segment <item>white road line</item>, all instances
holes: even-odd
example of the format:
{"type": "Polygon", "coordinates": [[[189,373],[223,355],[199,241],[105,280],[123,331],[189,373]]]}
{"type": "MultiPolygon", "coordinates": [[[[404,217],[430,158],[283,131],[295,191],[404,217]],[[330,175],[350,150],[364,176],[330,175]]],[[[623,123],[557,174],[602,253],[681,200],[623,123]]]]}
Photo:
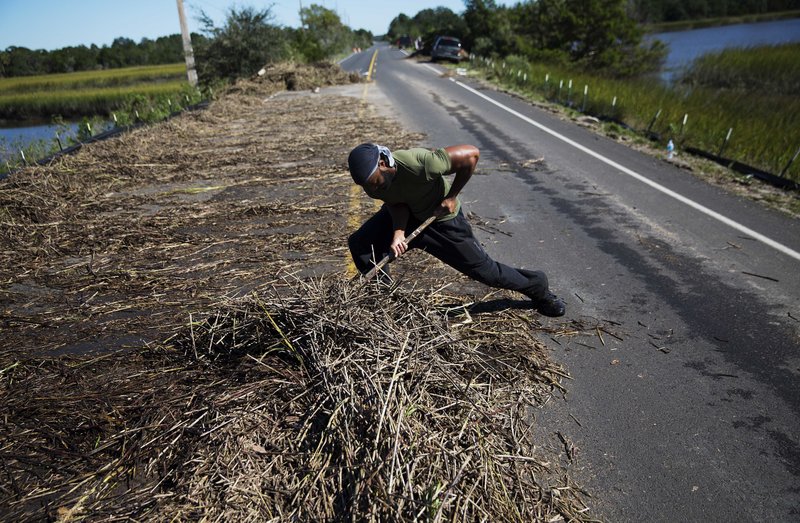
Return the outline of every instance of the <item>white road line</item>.
{"type": "Polygon", "coordinates": [[[450,77],[455,84],[480,97],[509,113],[562,141],[622,172],[691,207],[795,259],[800,261],[800,253],[751,229],[653,181],[638,173],[621,165],[541,124],[468,86],[450,77]]]}
{"type": "Polygon", "coordinates": [[[437,69],[429,64],[423,63],[421,65],[426,68],[427,68],[435,73],[440,76],[444,73],[441,70],[437,69]]]}

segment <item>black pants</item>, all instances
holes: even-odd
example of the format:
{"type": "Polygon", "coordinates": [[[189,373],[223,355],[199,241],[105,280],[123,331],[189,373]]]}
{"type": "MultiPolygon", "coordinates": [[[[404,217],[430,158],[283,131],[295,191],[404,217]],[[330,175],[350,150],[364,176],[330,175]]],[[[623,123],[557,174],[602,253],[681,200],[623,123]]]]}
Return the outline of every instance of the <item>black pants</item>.
{"type": "MultiPolygon", "coordinates": [[[[548,290],[547,276],[541,271],[523,271],[492,260],[474,236],[471,227],[461,211],[454,219],[441,222],[435,221],[410,243],[409,248],[419,248],[429,253],[448,265],[469,277],[492,287],[518,291],[534,299],[542,298],[548,290]]],[[[377,261],[389,254],[393,227],[390,213],[384,206],[349,237],[348,243],[356,268],[363,274],[369,271],[377,261]]],[[[410,216],[406,229],[407,235],[417,228],[421,222],[410,216]]]]}

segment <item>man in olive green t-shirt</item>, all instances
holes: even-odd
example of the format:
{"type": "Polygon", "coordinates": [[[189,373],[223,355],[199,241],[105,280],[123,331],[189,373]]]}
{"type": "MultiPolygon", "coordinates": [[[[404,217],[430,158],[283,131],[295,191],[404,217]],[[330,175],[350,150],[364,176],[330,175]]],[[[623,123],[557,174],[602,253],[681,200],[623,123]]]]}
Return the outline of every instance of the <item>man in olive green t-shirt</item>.
{"type": "Polygon", "coordinates": [[[357,269],[364,274],[388,253],[399,256],[411,248],[420,248],[471,278],[493,287],[517,291],[529,297],[538,311],[546,316],[562,316],[565,312],[564,302],[549,291],[547,277],[543,272],[517,269],[492,260],[474,236],[469,224],[463,215],[458,195],[474,172],[480,154],[476,146],[460,145],[432,150],[416,148],[391,152],[387,147],[365,142],[353,149],[347,160],[352,179],[371,197],[382,200],[385,205],[349,237],[348,244],[357,269]],[[408,245],[405,236],[434,214],[438,218],[408,245]],[[454,173],[452,185],[445,176],[454,173]]]}

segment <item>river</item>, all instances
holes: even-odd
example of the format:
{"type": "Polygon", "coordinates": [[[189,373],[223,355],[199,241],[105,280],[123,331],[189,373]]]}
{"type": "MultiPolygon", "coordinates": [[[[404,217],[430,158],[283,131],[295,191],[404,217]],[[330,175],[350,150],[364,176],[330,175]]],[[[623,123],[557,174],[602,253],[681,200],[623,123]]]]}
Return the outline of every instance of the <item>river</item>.
{"type": "Polygon", "coordinates": [[[40,122],[30,123],[21,122],[14,126],[0,127],[0,162],[7,162],[14,163],[19,157],[21,147],[25,147],[43,140],[57,149],[56,133],[58,132],[62,145],[67,148],[69,138],[73,138],[77,135],[78,123],[71,122],[60,125],[44,124],[40,122]]]}
{"type": "Polygon", "coordinates": [[[723,26],[699,29],[651,34],[647,36],[647,40],[658,39],[668,45],[669,52],[662,70],[662,78],[668,82],[685,67],[698,57],[711,52],[720,51],[727,48],[746,47],[781,44],[800,41],[800,18],[794,19],[723,26]]]}

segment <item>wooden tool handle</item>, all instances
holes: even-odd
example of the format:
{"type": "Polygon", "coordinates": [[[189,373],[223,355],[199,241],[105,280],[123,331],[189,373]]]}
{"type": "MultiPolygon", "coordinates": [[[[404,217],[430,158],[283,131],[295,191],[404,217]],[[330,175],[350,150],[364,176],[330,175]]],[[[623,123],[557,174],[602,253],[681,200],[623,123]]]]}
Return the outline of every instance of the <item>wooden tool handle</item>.
{"type": "MultiPolygon", "coordinates": [[[[391,261],[396,258],[389,254],[373,267],[369,272],[364,275],[364,281],[368,281],[377,274],[379,270],[391,261]]],[[[408,244],[415,238],[438,217],[434,215],[427,219],[420,225],[405,239],[405,243],[408,244]]]]}

